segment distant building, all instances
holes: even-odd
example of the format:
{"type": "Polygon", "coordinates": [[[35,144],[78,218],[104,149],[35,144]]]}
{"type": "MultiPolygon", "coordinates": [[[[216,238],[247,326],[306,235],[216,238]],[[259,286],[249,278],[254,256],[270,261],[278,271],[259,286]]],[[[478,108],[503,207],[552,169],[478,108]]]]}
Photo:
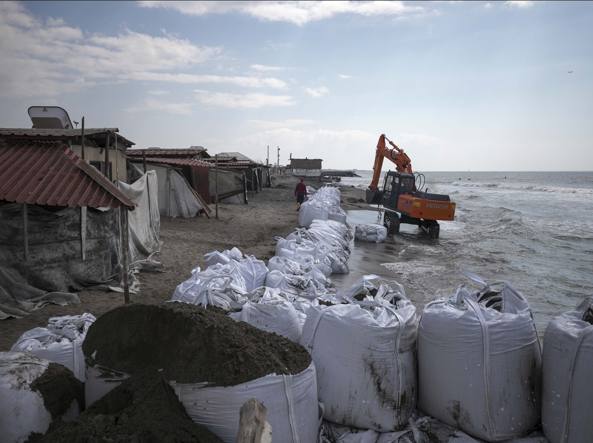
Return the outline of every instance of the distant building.
{"type": "Polygon", "coordinates": [[[302,159],[292,158],[291,156],[289,168],[293,175],[297,176],[316,177],[320,177],[322,168],[322,159],[307,159],[309,158],[302,159]]]}

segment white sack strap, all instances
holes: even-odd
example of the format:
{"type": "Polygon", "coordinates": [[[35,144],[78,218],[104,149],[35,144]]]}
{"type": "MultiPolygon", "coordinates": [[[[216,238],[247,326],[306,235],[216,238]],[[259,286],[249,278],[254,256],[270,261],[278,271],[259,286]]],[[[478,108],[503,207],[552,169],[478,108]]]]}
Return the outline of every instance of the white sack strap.
{"type": "Polygon", "coordinates": [[[300,443],[300,441],[296,424],[296,420],[294,414],[294,401],[292,393],[291,386],[292,376],[288,375],[283,375],[282,378],[283,378],[284,390],[286,396],[287,404],[288,419],[290,427],[292,438],[292,443],[300,443]]]}
{"type": "Polygon", "coordinates": [[[566,399],[566,405],[564,409],[565,412],[564,417],[564,423],[561,441],[564,443],[569,441],[570,426],[571,410],[574,377],[575,375],[576,362],[583,342],[585,338],[593,333],[593,325],[583,330],[579,335],[571,360],[569,370],[569,384],[566,399]]]}
{"type": "Polygon", "coordinates": [[[486,410],[489,426],[491,431],[495,436],[497,433],[490,409],[490,394],[489,390],[490,370],[490,349],[488,325],[483,315],[482,310],[479,304],[467,297],[463,300],[475,313],[480,323],[482,335],[483,353],[483,373],[484,391],[486,410]]]}

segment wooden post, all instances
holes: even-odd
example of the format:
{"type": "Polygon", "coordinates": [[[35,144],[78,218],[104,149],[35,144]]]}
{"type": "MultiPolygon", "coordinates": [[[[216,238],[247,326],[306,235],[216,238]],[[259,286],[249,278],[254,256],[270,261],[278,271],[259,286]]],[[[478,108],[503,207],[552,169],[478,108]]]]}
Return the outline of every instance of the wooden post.
{"type": "Polygon", "coordinates": [[[264,405],[254,398],[243,404],[240,410],[240,418],[239,429],[236,441],[238,443],[272,443],[272,430],[271,425],[266,421],[267,411],[264,405]]]}
{"type": "Polygon", "coordinates": [[[218,154],[215,154],[215,205],[215,218],[217,219],[219,218],[218,213],[218,199],[219,201],[218,194],[218,154]]]}
{"type": "Polygon", "coordinates": [[[243,175],[243,190],[244,200],[244,204],[248,204],[247,184],[247,180],[246,173],[244,170],[243,175]]]}
{"type": "Polygon", "coordinates": [[[109,172],[109,155],[110,135],[112,135],[108,132],[106,136],[106,140],[104,158],[104,175],[111,180],[111,175],[109,172]]]}
{"type": "Polygon", "coordinates": [[[83,115],[81,123],[81,157],[84,161],[85,157],[85,118],[83,115]]]}
{"type": "Polygon", "coordinates": [[[123,279],[124,303],[128,305],[130,301],[129,292],[129,260],[128,253],[129,255],[128,222],[128,210],[123,204],[120,208],[120,221],[121,219],[120,227],[122,234],[121,236],[122,240],[122,265],[123,279]]]}
{"type": "Polygon", "coordinates": [[[147,170],[146,163],[146,154],[145,150],[142,150],[143,158],[143,166],[144,172],[145,174],[147,170]]]}
{"type": "Polygon", "coordinates": [[[24,253],[24,257],[25,261],[29,261],[29,253],[28,230],[28,206],[25,202],[22,207],[23,215],[23,239],[24,253]]]}
{"type": "Polygon", "coordinates": [[[81,249],[81,260],[85,262],[86,256],[86,248],[87,214],[87,207],[80,207],[80,227],[81,249]]]}

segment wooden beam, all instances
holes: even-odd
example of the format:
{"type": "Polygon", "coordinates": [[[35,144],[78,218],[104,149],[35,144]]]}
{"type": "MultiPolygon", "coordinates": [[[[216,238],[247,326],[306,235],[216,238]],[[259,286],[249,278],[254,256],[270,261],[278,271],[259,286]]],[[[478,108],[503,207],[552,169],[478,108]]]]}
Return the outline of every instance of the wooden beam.
{"type": "Polygon", "coordinates": [[[80,207],[80,229],[81,251],[81,260],[85,262],[86,256],[86,244],[87,222],[87,207],[80,207]]]}
{"type": "Polygon", "coordinates": [[[111,180],[111,175],[109,172],[109,155],[110,135],[112,135],[108,132],[107,131],[106,138],[104,157],[104,170],[103,172],[105,176],[111,180]]]}
{"type": "Polygon", "coordinates": [[[271,425],[266,421],[267,410],[263,404],[254,398],[243,404],[240,410],[240,418],[239,429],[236,441],[238,443],[272,443],[272,430],[271,425]]]}
{"type": "Polygon", "coordinates": [[[85,118],[83,115],[81,123],[81,157],[84,161],[85,157],[85,118]]]}
{"type": "Polygon", "coordinates": [[[23,239],[24,253],[24,257],[25,261],[29,261],[29,252],[28,229],[28,206],[25,202],[22,206],[23,220],[23,239]]]}

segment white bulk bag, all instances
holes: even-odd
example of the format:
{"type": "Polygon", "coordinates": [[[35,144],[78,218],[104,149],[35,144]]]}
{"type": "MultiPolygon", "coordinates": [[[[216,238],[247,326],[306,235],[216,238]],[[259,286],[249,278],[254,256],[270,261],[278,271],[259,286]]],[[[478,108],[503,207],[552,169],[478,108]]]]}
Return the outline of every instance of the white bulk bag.
{"type": "MultiPolygon", "coordinates": [[[[37,379],[41,377],[48,368],[51,362],[26,353],[16,352],[0,352],[0,442],[26,442],[32,433],[46,433],[52,421],[51,411],[46,408],[43,396],[40,392],[33,390],[32,386],[37,379]]],[[[71,420],[77,417],[80,411],[80,406],[76,398],[72,398],[72,403],[68,405],[64,403],[71,399],[71,385],[61,392],[55,392],[50,399],[57,406],[67,405],[68,407],[59,418],[65,420],[71,420]],[[56,398],[54,394],[60,394],[56,398]]],[[[64,368],[64,378],[69,382],[78,383],[71,379],[64,368]]]]}
{"type": "Polygon", "coordinates": [[[417,320],[415,307],[406,299],[401,298],[395,306],[383,302],[364,308],[357,304],[350,304],[330,306],[314,306],[309,309],[301,338],[301,344],[309,350],[316,365],[320,400],[324,406],[324,418],[332,422],[360,428],[382,431],[392,431],[405,426],[416,405],[416,376],[415,347],[417,320]]]}
{"type": "Polygon", "coordinates": [[[300,313],[294,308],[291,302],[284,298],[271,292],[266,288],[266,292],[262,298],[257,302],[248,302],[244,304],[240,312],[232,313],[229,316],[235,320],[243,321],[257,328],[268,332],[272,332],[283,336],[294,342],[298,342],[302,331],[302,326],[300,313]]]}
{"type": "Polygon", "coordinates": [[[30,386],[48,367],[49,361],[40,359],[34,356],[18,352],[0,352],[0,434],[2,441],[11,442],[25,442],[31,433],[46,433],[52,420],[50,412],[46,408],[41,394],[31,390],[30,386]]]}
{"type": "Polygon", "coordinates": [[[471,294],[461,287],[451,300],[440,299],[427,304],[422,315],[418,331],[418,357],[419,409],[430,415],[475,437],[490,441],[496,441],[523,436],[537,426],[540,413],[539,385],[541,362],[541,352],[535,327],[526,299],[507,284],[499,288],[485,287],[480,294],[471,294]]]}
{"type": "MultiPolygon", "coordinates": [[[[233,386],[213,387],[206,383],[189,384],[172,382],[170,384],[193,421],[206,427],[225,442],[235,443],[238,431],[241,406],[248,400],[255,398],[262,402],[267,409],[267,420],[272,427],[274,440],[289,443],[316,443],[318,437],[320,422],[318,411],[318,400],[315,368],[313,361],[304,371],[295,375],[280,375],[272,374],[247,382],[233,386]]],[[[101,371],[88,370],[87,380],[93,387],[93,394],[100,394],[92,399],[96,401],[127,378],[125,374],[119,375],[119,380],[112,378],[109,387],[102,384],[101,371]]]]}
{"type": "Polygon", "coordinates": [[[593,366],[593,319],[586,317],[593,314],[589,310],[593,304],[593,300],[589,299],[574,311],[567,312],[554,318],[547,327],[544,338],[543,363],[542,425],[544,432],[550,443],[583,443],[593,441],[593,385],[591,381],[593,366]]]}
{"type": "Polygon", "coordinates": [[[379,243],[384,241],[387,237],[387,230],[384,225],[374,224],[359,224],[355,226],[355,239],[361,241],[374,242],[379,243]]]}
{"type": "Polygon", "coordinates": [[[35,328],[23,333],[11,348],[12,352],[28,352],[40,358],[63,365],[72,371],[76,378],[83,382],[85,381],[85,364],[82,345],[89,327],[96,319],[91,313],[85,313],[81,315],[54,317],[49,319],[47,328],[35,328]]]}

